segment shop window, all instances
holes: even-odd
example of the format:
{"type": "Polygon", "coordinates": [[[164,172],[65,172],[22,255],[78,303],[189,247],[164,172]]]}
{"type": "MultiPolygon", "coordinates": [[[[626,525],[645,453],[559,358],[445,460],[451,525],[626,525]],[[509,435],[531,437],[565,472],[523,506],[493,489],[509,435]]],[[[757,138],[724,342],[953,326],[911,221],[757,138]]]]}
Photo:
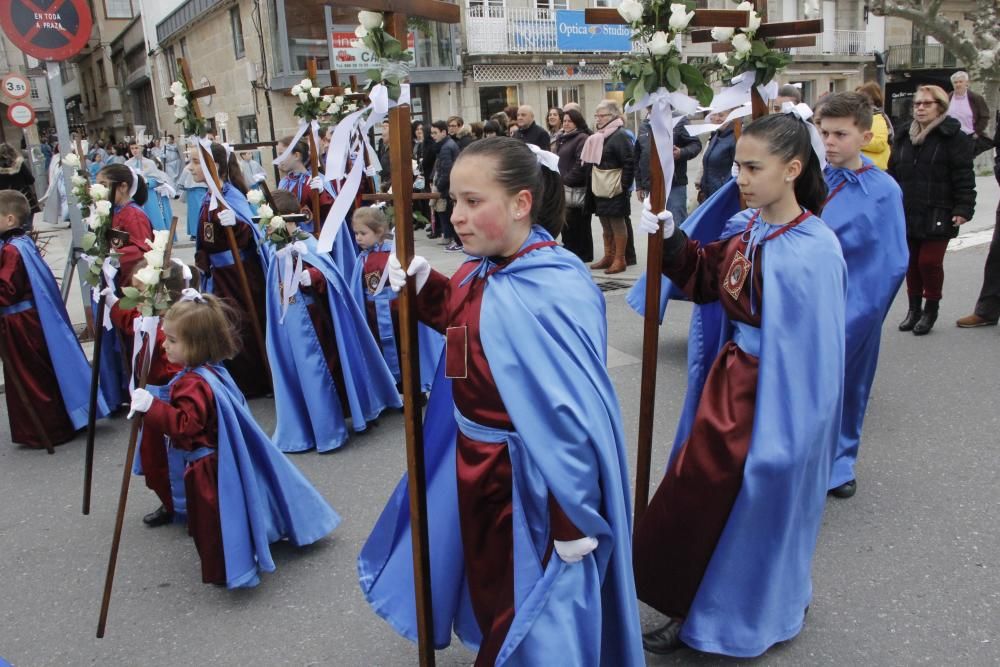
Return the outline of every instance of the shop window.
{"type": "Polygon", "coordinates": [[[570,102],[575,102],[579,103],[580,97],[580,89],[576,86],[571,86],[555,87],[551,86],[547,88],[547,108],[557,107],[561,108],[566,104],[570,102]]]}
{"type": "Polygon", "coordinates": [[[504,110],[507,106],[519,106],[518,88],[514,85],[508,86],[479,86],[479,92],[481,117],[487,119],[493,115],[504,110]]]}
{"type": "Polygon", "coordinates": [[[240,135],[240,143],[258,143],[259,139],[257,120],[256,115],[238,116],[238,123],[240,135]]]}

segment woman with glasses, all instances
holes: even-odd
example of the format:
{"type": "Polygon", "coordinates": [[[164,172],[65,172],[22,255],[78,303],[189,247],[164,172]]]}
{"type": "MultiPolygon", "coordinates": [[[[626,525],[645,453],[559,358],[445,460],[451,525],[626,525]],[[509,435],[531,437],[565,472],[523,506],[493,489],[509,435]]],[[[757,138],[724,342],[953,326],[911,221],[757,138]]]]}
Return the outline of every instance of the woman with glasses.
{"type": "Polygon", "coordinates": [[[887,171],[899,184],[903,193],[910,256],[906,280],[909,303],[908,315],[899,325],[899,331],[910,331],[919,336],[930,332],[937,318],[944,277],[943,260],[949,241],[958,235],[958,228],[973,216],[976,196],[973,166],[974,148],[972,139],[962,131],[960,121],[947,115],[949,103],[947,93],[939,86],[925,85],[917,88],[913,103],[913,121],[907,130],[897,132],[887,171]]]}

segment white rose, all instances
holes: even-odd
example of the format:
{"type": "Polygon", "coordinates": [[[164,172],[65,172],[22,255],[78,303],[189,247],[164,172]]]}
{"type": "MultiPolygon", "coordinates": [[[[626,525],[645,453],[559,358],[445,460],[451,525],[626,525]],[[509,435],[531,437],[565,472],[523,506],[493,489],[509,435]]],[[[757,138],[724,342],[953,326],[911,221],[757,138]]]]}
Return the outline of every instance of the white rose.
{"type": "Polygon", "coordinates": [[[263,202],[265,198],[263,192],[259,190],[254,189],[247,192],[247,198],[249,202],[255,206],[259,206],[263,202]]]}
{"type": "Polygon", "coordinates": [[[334,99],[335,98],[331,95],[324,95],[323,97],[323,101],[327,102],[329,104],[333,103],[334,99]]]}
{"type": "Polygon", "coordinates": [[[174,99],[174,105],[181,108],[184,108],[188,106],[188,99],[184,96],[176,96],[174,99]]]}
{"type": "Polygon", "coordinates": [[[312,88],[312,83],[310,79],[306,78],[299,83],[301,89],[306,90],[312,88]]]}
{"type": "Polygon", "coordinates": [[[750,51],[752,46],[751,41],[745,34],[736,34],[733,38],[731,43],[737,53],[741,57],[745,57],[750,51]]]}
{"type": "Polygon", "coordinates": [[[78,174],[74,174],[71,179],[74,186],[79,187],[86,185],[88,182],[87,178],[83,177],[78,174]]]}
{"type": "Polygon", "coordinates": [[[160,282],[160,270],[149,266],[147,266],[135,272],[135,278],[147,286],[154,286],[160,282]]]}
{"type": "Polygon", "coordinates": [[[187,112],[182,108],[176,107],[174,111],[174,117],[177,119],[182,119],[187,116],[187,112]]]}
{"type": "Polygon", "coordinates": [[[297,94],[300,101],[300,102],[305,103],[308,101],[309,97],[308,93],[304,92],[301,92],[297,94]]]}
{"type": "Polygon", "coordinates": [[[644,5],[636,0],[622,0],[617,9],[619,14],[627,23],[634,23],[641,20],[644,12],[644,5]]]}
{"type": "Polygon", "coordinates": [[[746,28],[746,32],[755,33],[760,26],[762,21],[760,15],[756,11],[752,11],[750,17],[748,27],[746,28]]]}
{"type": "Polygon", "coordinates": [[[673,47],[673,43],[664,31],[657,31],[649,41],[647,45],[648,50],[654,55],[665,55],[670,52],[671,48],[673,47]]]}
{"type": "Polygon", "coordinates": [[[80,166],[80,160],[78,156],[74,153],[69,153],[62,158],[62,163],[71,167],[76,168],[80,166]]]}
{"type": "Polygon", "coordinates": [[[714,27],[711,31],[712,38],[717,41],[723,43],[729,42],[733,37],[735,32],[735,28],[718,27],[714,27]]]}
{"type": "Polygon", "coordinates": [[[309,91],[310,94],[313,98],[318,99],[321,97],[320,88],[316,87],[312,87],[309,91]]]}
{"type": "Polygon", "coordinates": [[[296,85],[292,87],[290,92],[294,96],[299,96],[302,91],[302,89],[300,85],[296,84],[296,85]]]}
{"type": "Polygon", "coordinates": [[[109,191],[107,187],[98,183],[96,183],[90,186],[90,195],[92,199],[96,200],[100,200],[107,199],[109,191]]]}
{"type": "Polygon", "coordinates": [[[682,31],[687,27],[694,15],[694,11],[688,12],[685,4],[676,3],[670,5],[671,11],[671,15],[669,19],[669,27],[675,31],[682,31]]]}
{"type": "Polygon", "coordinates": [[[185,90],[184,86],[180,81],[175,81],[171,83],[169,90],[172,93],[176,95],[182,94],[185,90]]]}
{"type": "Polygon", "coordinates": [[[368,30],[370,30],[382,27],[383,23],[383,16],[381,13],[361,10],[358,14],[358,19],[361,26],[368,30]]]}
{"type": "MultiPolygon", "coordinates": [[[[270,206],[266,204],[261,204],[258,209],[259,216],[263,219],[268,219],[273,217],[274,213],[270,206]]],[[[262,199],[263,197],[262,193],[261,195],[262,199]]]]}
{"type": "Polygon", "coordinates": [[[101,227],[102,223],[101,219],[96,215],[92,215],[87,218],[86,222],[89,229],[93,231],[97,230],[101,227]]]}
{"type": "Polygon", "coordinates": [[[355,34],[358,39],[364,39],[368,34],[368,30],[364,26],[358,25],[355,30],[355,34]]]}
{"type": "Polygon", "coordinates": [[[169,237],[170,235],[168,230],[154,230],[154,236],[151,245],[154,249],[165,249],[169,241],[169,237]]]}
{"type": "Polygon", "coordinates": [[[106,200],[100,200],[95,202],[94,206],[97,213],[102,216],[107,216],[111,213],[112,207],[111,201],[106,200]]]}
{"type": "Polygon", "coordinates": [[[330,107],[330,113],[333,114],[340,113],[341,109],[342,109],[341,105],[336,104],[332,104],[330,107]]]}
{"type": "Polygon", "coordinates": [[[755,8],[753,3],[748,0],[745,0],[739,4],[736,8],[737,11],[754,11],[755,8]]]}
{"type": "Polygon", "coordinates": [[[333,98],[333,101],[338,105],[343,105],[344,101],[344,96],[342,95],[338,95],[333,98]]]}
{"type": "Polygon", "coordinates": [[[160,249],[154,248],[143,255],[149,267],[158,271],[163,268],[164,258],[164,252],[160,249]]]}
{"type": "Polygon", "coordinates": [[[716,55],[717,62],[721,65],[728,66],[729,54],[721,53],[716,55]]]}
{"type": "Polygon", "coordinates": [[[281,216],[274,216],[269,222],[269,227],[272,232],[279,231],[284,228],[285,222],[281,216]]]}

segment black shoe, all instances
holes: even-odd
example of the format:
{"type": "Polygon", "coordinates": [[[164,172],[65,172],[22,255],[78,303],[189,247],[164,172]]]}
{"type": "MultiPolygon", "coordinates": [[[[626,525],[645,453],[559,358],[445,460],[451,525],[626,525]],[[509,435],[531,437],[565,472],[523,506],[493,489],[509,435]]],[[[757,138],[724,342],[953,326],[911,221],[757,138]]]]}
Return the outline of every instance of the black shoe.
{"type": "Polygon", "coordinates": [[[829,490],[828,494],[841,499],[846,499],[855,495],[857,487],[856,480],[851,480],[847,482],[829,490]]]}
{"type": "Polygon", "coordinates": [[[436,239],[441,237],[441,234],[437,232],[431,232],[427,234],[427,238],[430,239],[436,239]]]}
{"type": "Polygon", "coordinates": [[[172,523],[173,519],[173,512],[167,511],[165,507],[161,505],[158,509],[144,516],[142,520],[144,524],[150,527],[158,527],[172,523]]]}
{"type": "Polygon", "coordinates": [[[682,626],[682,622],[671,618],[664,626],[648,633],[643,634],[643,647],[648,652],[656,654],[667,654],[684,647],[684,645],[679,636],[682,626]]]}
{"type": "Polygon", "coordinates": [[[912,330],[914,335],[920,336],[928,334],[932,329],[938,316],[938,307],[939,301],[927,299],[923,313],[919,320],[914,326],[912,330]]]}
{"type": "Polygon", "coordinates": [[[899,325],[898,330],[904,332],[912,330],[922,316],[922,301],[921,297],[909,296],[909,310],[905,319],[899,325]]]}

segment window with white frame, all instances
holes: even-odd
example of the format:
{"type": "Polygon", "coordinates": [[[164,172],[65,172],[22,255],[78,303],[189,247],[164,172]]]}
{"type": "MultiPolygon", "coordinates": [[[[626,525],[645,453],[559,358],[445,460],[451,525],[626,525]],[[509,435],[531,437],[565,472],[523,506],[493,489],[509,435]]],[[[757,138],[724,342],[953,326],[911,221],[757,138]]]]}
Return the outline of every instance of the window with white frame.
{"type": "Polygon", "coordinates": [[[132,0],[105,0],[105,14],[107,19],[129,19],[133,17],[132,0]]]}
{"type": "Polygon", "coordinates": [[[243,34],[243,28],[238,4],[230,9],[230,20],[232,32],[235,57],[238,60],[245,57],[245,46],[243,34]]]}
{"type": "Polygon", "coordinates": [[[570,102],[575,102],[579,103],[579,87],[575,86],[551,86],[547,88],[547,108],[552,108],[554,107],[561,108],[566,104],[570,102]]]}

